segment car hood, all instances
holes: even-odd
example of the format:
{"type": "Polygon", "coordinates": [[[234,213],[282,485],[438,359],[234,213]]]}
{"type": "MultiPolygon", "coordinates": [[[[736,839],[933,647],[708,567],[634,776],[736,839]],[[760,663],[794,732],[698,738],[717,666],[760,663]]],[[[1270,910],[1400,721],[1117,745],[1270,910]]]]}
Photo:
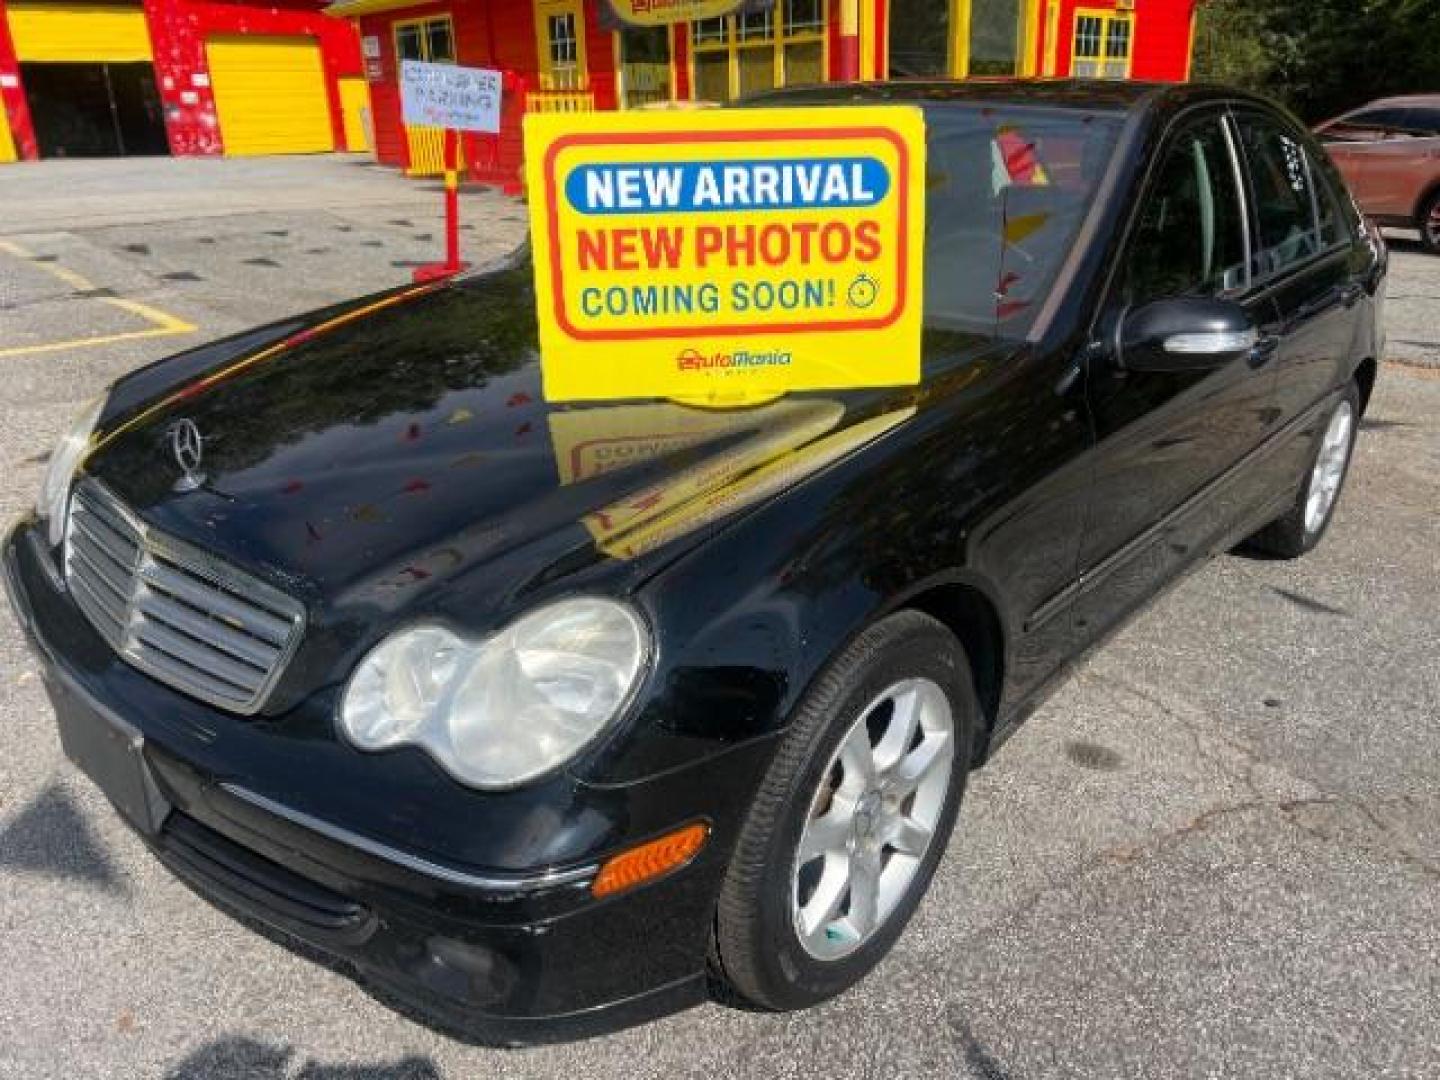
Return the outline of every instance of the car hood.
{"type": "MultiPolygon", "coordinates": [[[[251,334],[244,349],[200,374],[176,360],[177,382],[141,401],[122,384],[86,468],[151,525],[246,568],[305,599],[321,598],[405,611],[416,593],[493,563],[509,599],[598,564],[638,566],[906,423],[923,395],[918,388],[795,396],[744,410],[708,410],[659,399],[592,405],[551,405],[542,398],[530,266],[522,261],[486,276],[452,284],[404,290],[278,329],[279,339],[262,345],[251,334]]],[[[497,597],[486,608],[509,607],[497,597]]]]}

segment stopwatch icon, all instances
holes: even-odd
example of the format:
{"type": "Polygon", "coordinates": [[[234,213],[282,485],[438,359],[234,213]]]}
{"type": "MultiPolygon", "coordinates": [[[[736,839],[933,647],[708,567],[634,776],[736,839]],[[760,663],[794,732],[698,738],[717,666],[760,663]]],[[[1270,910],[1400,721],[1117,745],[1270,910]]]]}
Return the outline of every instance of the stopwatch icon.
{"type": "Polygon", "coordinates": [[[862,273],[850,284],[847,295],[850,306],[860,309],[868,308],[875,303],[879,295],[879,284],[867,274],[862,273]]]}

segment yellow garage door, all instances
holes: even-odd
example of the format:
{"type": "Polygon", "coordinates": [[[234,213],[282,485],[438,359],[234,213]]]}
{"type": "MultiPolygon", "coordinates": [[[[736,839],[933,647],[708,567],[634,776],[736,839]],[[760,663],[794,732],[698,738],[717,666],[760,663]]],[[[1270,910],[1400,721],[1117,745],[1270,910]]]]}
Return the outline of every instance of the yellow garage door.
{"type": "Polygon", "coordinates": [[[101,5],[58,2],[16,2],[8,4],[10,30],[19,60],[23,62],[139,62],[153,59],[145,15],[139,5],[101,5]]]}
{"type": "Polygon", "coordinates": [[[208,64],[226,156],[326,152],[334,149],[334,137],[319,44],[312,37],[216,36],[207,41],[208,64]]]}

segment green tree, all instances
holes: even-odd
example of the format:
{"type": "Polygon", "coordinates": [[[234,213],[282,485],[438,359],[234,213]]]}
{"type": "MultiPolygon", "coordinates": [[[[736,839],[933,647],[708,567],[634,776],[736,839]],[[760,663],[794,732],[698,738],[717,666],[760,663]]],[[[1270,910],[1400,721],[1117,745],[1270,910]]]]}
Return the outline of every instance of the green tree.
{"type": "Polygon", "coordinates": [[[1202,0],[1197,31],[1194,77],[1239,85],[1277,96],[1308,121],[1315,122],[1377,97],[1405,93],[1440,92],[1440,0],[1202,0]]]}

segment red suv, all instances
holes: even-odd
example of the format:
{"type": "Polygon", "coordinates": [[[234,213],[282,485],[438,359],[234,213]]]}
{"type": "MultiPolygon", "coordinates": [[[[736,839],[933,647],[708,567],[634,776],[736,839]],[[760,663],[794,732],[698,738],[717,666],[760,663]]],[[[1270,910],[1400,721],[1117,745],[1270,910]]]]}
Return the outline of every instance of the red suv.
{"type": "Polygon", "coordinates": [[[1363,211],[1379,224],[1419,229],[1423,245],[1432,253],[1440,254],[1440,94],[1380,99],[1319,126],[1316,131],[1349,184],[1363,211]]]}

